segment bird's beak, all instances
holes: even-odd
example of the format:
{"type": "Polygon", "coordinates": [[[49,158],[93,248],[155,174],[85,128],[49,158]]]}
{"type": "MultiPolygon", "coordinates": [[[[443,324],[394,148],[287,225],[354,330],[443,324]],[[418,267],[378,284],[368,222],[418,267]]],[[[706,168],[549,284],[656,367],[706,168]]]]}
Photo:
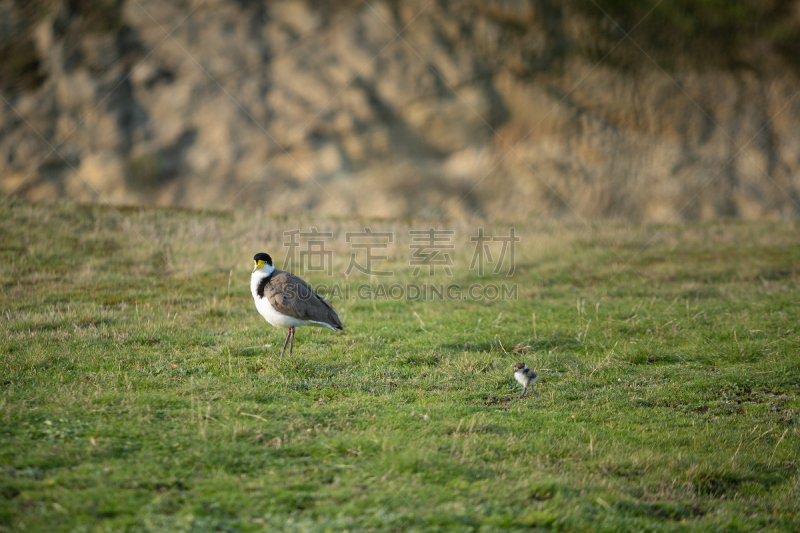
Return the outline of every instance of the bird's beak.
{"type": "Polygon", "coordinates": [[[263,263],[263,261],[254,261],[255,265],[253,271],[254,274],[262,265],[263,263]]]}

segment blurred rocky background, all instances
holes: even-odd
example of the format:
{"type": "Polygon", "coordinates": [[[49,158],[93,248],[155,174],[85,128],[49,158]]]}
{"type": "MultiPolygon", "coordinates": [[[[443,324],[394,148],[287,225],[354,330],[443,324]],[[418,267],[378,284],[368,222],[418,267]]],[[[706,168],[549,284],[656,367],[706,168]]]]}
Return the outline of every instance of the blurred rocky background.
{"type": "Polygon", "coordinates": [[[577,216],[593,220],[675,221],[727,216],[755,219],[797,217],[800,209],[800,0],[368,0],[364,1],[152,0],[0,0],[0,192],[40,202],[66,197],[80,201],[220,208],[250,206],[281,214],[312,209],[339,216],[426,217],[474,215],[498,218],[577,216]]]}

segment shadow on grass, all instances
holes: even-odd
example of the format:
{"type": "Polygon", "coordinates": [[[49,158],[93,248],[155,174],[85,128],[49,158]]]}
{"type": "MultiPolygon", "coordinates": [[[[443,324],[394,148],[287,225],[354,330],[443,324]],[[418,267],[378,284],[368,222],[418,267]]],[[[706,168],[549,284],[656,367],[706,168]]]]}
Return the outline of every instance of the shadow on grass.
{"type": "Polygon", "coordinates": [[[701,496],[708,496],[717,498],[733,493],[769,491],[774,487],[791,481],[794,470],[792,464],[783,464],[773,465],[769,463],[763,463],[758,467],[748,472],[744,472],[730,468],[699,468],[692,473],[689,478],[695,493],[701,496]]]}
{"type": "Polygon", "coordinates": [[[614,505],[622,513],[639,517],[648,517],[680,521],[681,520],[699,517],[703,516],[706,511],[697,503],[692,504],[681,502],[643,502],[639,501],[623,500],[614,505]]]}

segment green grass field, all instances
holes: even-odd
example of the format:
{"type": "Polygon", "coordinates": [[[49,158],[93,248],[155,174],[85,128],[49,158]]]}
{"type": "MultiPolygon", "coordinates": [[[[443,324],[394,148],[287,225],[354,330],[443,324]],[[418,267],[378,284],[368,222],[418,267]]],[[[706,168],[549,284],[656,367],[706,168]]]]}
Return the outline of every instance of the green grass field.
{"type": "Polygon", "coordinates": [[[7,200],[0,210],[0,531],[513,531],[517,530],[604,531],[800,531],[800,292],[800,222],[720,222],[665,227],[520,221],[504,225],[449,220],[436,226],[454,230],[453,276],[411,276],[409,229],[427,229],[432,221],[359,221],[298,215],[287,220],[249,211],[214,213],[159,209],[115,209],[62,203],[45,208],[7,200]],[[397,235],[387,251],[395,283],[517,284],[517,298],[471,301],[331,298],[348,331],[298,330],[294,356],[277,359],[286,332],[269,327],[255,310],[248,286],[253,253],[266,251],[282,264],[284,230],[331,231],[332,275],[305,275],[315,283],[376,284],[388,281],[353,272],[345,279],[350,250],[344,235],[362,226],[397,235]],[[488,234],[506,234],[512,224],[520,237],[513,276],[478,275],[468,269],[473,250],[468,237],[484,225],[488,234]],[[542,379],[522,401],[510,367],[520,359],[539,371],[542,379]]]}

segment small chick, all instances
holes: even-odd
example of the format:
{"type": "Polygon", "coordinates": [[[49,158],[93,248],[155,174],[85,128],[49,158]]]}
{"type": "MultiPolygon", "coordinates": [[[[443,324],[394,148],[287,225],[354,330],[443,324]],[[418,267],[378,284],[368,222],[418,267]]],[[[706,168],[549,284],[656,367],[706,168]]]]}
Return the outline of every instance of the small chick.
{"type": "Polygon", "coordinates": [[[528,368],[526,364],[522,362],[519,362],[514,364],[514,378],[523,386],[523,390],[520,396],[521,399],[527,391],[529,385],[531,385],[537,381],[538,377],[536,373],[532,369],[528,368]]]}

